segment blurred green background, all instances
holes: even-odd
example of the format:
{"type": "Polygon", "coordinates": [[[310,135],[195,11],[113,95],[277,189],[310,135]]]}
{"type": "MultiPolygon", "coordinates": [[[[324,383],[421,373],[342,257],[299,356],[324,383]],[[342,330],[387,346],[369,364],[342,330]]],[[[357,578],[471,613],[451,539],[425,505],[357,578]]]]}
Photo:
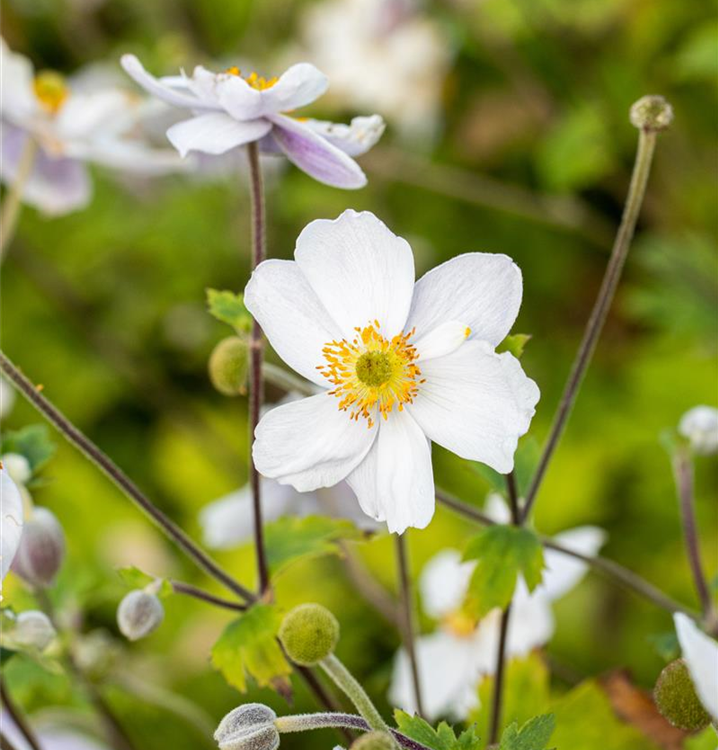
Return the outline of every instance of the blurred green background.
{"type": "MultiPolygon", "coordinates": [[[[673,128],[661,136],[646,201],[619,293],[570,423],[537,501],[536,526],[547,534],[584,523],[599,524],[610,534],[604,552],[691,606],[697,605],[683,550],[670,462],[659,436],[695,404],[718,405],[717,123],[718,25],[715,2],[655,0],[448,0],[426,3],[419,15],[435,28],[448,58],[434,107],[433,133],[410,132],[380,108],[329,98],[312,106],[311,115],[341,119],[377,111],[389,120],[386,134],[376,149],[361,160],[370,185],[355,194],[322,186],[291,167],[270,178],[267,198],[269,255],[288,259],[299,231],[314,218],[333,218],[347,207],[371,210],[413,245],[419,274],[458,253],[475,250],[508,253],[524,271],[524,304],[514,331],[533,335],[522,362],[543,393],[524,452],[535,456],[544,438],[602,276],[628,184],[637,136],[627,117],[630,104],[646,93],[664,94],[676,110],[673,128]]],[[[94,200],[87,210],[51,221],[27,208],[2,274],[2,346],[9,356],[172,517],[199,539],[198,510],[246,481],[248,444],[246,399],[226,400],[212,389],[205,372],[209,352],[229,331],[205,312],[205,288],[243,290],[249,271],[248,197],[242,169],[215,180],[174,175],[152,181],[122,180],[96,170],[94,200]]],[[[1,32],[12,48],[30,56],[37,67],[72,72],[98,59],[116,66],[122,52],[135,51],[153,73],[171,73],[200,62],[217,68],[248,59],[263,73],[275,74],[300,46],[307,13],[322,13],[319,2],[222,0],[4,0],[1,32]]],[[[112,566],[131,563],[158,575],[172,575],[218,591],[180,556],[93,467],[63,442],[33,497],[56,512],[66,530],[70,550],[55,597],[64,612],[83,611],[81,628],[116,630],[113,612],[125,589],[112,566]]],[[[582,585],[557,605],[558,630],[549,648],[558,693],[579,678],[626,666],[640,686],[651,687],[664,663],[649,638],[672,630],[671,616],[591,573],[582,585]]],[[[118,645],[137,678],[192,700],[215,722],[243,699],[261,700],[287,712],[285,703],[266,689],[241,697],[208,664],[209,649],[230,617],[194,601],[172,597],[163,627],[145,642],[118,645]]],[[[343,624],[339,653],[383,707],[398,636],[352,588],[344,568],[332,557],[296,564],[278,580],[277,597],[282,607],[313,600],[327,604],[343,624]]],[[[161,733],[164,748],[210,748],[214,744],[168,711],[113,687],[108,696],[143,750],[161,733]]],[[[7,667],[7,681],[26,708],[80,701],[69,681],[18,661],[7,667]]],[[[697,505],[705,563],[711,578],[718,572],[718,480],[715,458],[697,461],[697,505]]],[[[440,507],[429,529],[408,533],[414,572],[441,547],[460,547],[476,529],[440,507]]],[[[436,484],[480,506],[490,486],[472,467],[435,447],[436,484]]],[[[393,544],[382,538],[356,547],[370,570],[388,590],[396,591],[393,544]]],[[[252,550],[220,553],[220,561],[248,586],[255,582],[252,550]]],[[[18,403],[4,426],[15,429],[39,420],[27,405],[18,403]]],[[[335,736],[290,737],[286,747],[331,747],[335,736]]],[[[19,606],[30,598],[10,579],[7,598],[19,606]]],[[[313,702],[298,683],[295,709],[311,710],[313,702]]]]}

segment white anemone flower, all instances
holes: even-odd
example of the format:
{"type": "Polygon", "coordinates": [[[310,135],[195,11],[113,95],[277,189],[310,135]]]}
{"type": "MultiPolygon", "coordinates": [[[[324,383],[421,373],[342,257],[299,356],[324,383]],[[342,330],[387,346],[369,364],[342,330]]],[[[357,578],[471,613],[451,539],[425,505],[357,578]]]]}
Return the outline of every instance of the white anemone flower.
{"type": "Polygon", "coordinates": [[[528,429],[540,392],[511,354],[494,352],[517,317],[522,295],[521,272],[506,255],[471,253],[458,256],[427,273],[416,285],[411,247],[372,214],[347,211],[333,221],[317,220],[306,226],[296,242],[295,261],[267,260],[255,270],[245,292],[245,302],[281,358],[298,373],[323,389],[319,394],[275,408],[262,418],[254,435],[253,458],[260,474],[305,493],[347,480],[365,514],[378,521],[386,521],[389,531],[401,533],[408,527],[424,528],[433,517],[435,501],[431,456],[431,440],[466,459],[480,461],[503,473],[511,471],[518,439],[528,429]]]}
{"type": "Polygon", "coordinates": [[[693,450],[697,453],[703,455],[710,455],[718,452],[718,409],[710,406],[700,405],[689,410],[682,416],[678,426],[679,433],[688,439],[693,450]]]}
{"type": "Polygon", "coordinates": [[[20,491],[10,476],[8,471],[0,462],[0,600],[2,589],[2,582],[7,574],[18,550],[22,534],[23,524],[23,503],[20,491]]]}
{"type": "MultiPolygon", "coordinates": [[[[430,721],[445,716],[462,721],[478,703],[478,686],[483,677],[494,673],[500,629],[501,611],[494,609],[477,623],[461,609],[476,562],[462,562],[459,551],[448,549],[441,552],[429,561],[422,572],[419,585],[424,609],[429,616],[439,621],[439,628],[433,633],[417,637],[415,645],[425,718],[430,721]]],[[[586,571],[586,563],[552,550],[545,550],[546,567],[542,583],[531,593],[520,578],[514,595],[506,645],[507,658],[523,657],[534,649],[546,645],[556,629],[551,605],[579,583],[586,571]]],[[[391,702],[409,712],[416,711],[410,665],[406,652],[402,648],[395,660],[389,696],[391,702]]],[[[585,526],[566,531],[554,537],[563,545],[580,553],[594,555],[605,541],[605,533],[597,527],[585,526]]]]}
{"type": "Polygon", "coordinates": [[[308,9],[302,27],[303,53],[321,68],[332,71],[332,88],[329,95],[338,105],[353,108],[370,108],[380,112],[404,134],[410,137],[431,137],[435,132],[442,116],[442,93],[453,55],[451,42],[438,23],[426,15],[417,0],[327,0],[308,9]]]}
{"type": "Polygon", "coordinates": [[[0,100],[0,114],[2,122],[0,172],[1,181],[11,186],[22,175],[29,142],[35,142],[37,149],[30,172],[23,186],[22,200],[49,215],[61,215],[85,207],[91,199],[91,183],[85,162],[91,162],[118,170],[153,175],[185,168],[175,153],[168,149],[151,149],[138,137],[137,126],[142,113],[142,102],[135,94],[108,86],[89,87],[83,83],[75,89],[72,80],[67,81],[57,73],[46,71],[36,74],[29,59],[10,50],[4,40],[0,39],[0,68],[2,79],[2,96],[0,100]]]}
{"type": "Polygon", "coordinates": [[[714,722],[718,722],[718,642],[702,632],[692,620],[683,613],[674,613],[674,620],[675,626],[681,649],[683,658],[687,666],[700,700],[706,710],[711,716],[714,722]]]}
{"type": "Polygon", "coordinates": [[[222,154],[245,144],[258,142],[261,150],[270,153],[282,153],[300,169],[319,181],[339,188],[352,189],[363,187],[367,178],[352,157],[363,153],[373,146],[381,136],[385,124],[380,116],[355,118],[348,126],[291,116],[289,112],[311,103],[324,94],[328,87],[328,78],[312,65],[303,63],[292,66],[279,77],[265,79],[254,72],[244,77],[236,66],[217,74],[197,65],[191,77],[185,75],[157,78],[148,73],[135,55],[123,55],[121,62],[128,74],[147,91],[168,103],[191,112],[191,118],[172,125],[167,131],[167,137],[183,157],[192,151],[215,155],[222,154]]]}

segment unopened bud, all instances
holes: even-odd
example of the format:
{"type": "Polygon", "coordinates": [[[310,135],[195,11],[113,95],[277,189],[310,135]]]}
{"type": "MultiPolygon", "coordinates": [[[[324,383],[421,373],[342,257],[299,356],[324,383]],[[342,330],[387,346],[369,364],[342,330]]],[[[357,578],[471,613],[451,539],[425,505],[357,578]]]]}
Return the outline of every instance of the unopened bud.
{"type": "Polygon", "coordinates": [[[660,712],[670,723],[679,728],[689,731],[694,731],[704,728],[710,721],[710,717],[701,703],[696,693],[695,688],[686,664],[681,658],[670,663],[661,673],[654,689],[654,696],[655,702],[660,712]]]}
{"type": "Polygon", "coordinates": [[[122,648],[117,640],[106,631],[97,629],[87,634],[77,635],[73,644],[75,658],[82,671],[93,681],[101,681],[112,671],[122,656],[122,648]]]}
{"type": "Polygon", "coordinates": [[[11,640],[20,647],[33,648],[43,652],[56,636],[56,632],[49,618],[42,611],[31,610],[20,613],[17,617],[11,635],[11,640]]]}
{"type": "Polygon", "coordinates": [[[339,623],[331,612],[323,606],[316,604],[302,604],[289,611],[282,621],[278,634],[281,642],[290,658],[297,664],[304,666],[312,666],[328,656],[333,652],[339,638],[340,630],[339,623]]]}
{"type": "Polygon", "coordinates": [[[25,485],[32,478],[32,470],[28,459],[23,455],[15,453],[5,453],[0,459],[4,467],[8,472],[10,476],[16,484],[25,485]]]}
{"type": "Polygon", "coordinates": [[[64,559],[65,551],[65,539],[62,527],[53,513],[46,508],[35,507],[30,518],[26,520],[18,551],[12,566],[13,571],[31,586],[38,588],[46,588],[52,585],[64,559]]]}
{"type": "Polygon", "coordinates": [[[243,705],[233,710],[223,718],[214,734],[214,738],[218,744],[220,750],[276,750],[280,744],[279,732],[275,725],[276,715],[274,711],[263,704],[252,703],[243,705]]]}
{"type": "Polygon", "coordinates": [[[158,597],[151,593],[138,589],[128,593],[120,603],[117,613],[118,626],[122,634],[130,640],[135,641],[147,636],[156,630],[164,620],[164,608],[158,597]]]}
{"type": "Polygon", "coordinates": [[[351,746],[350,750],[396,750],[396,744],[393,739],[388,733],[379,731],[373,731],[359,737],[351,746]]]}
{"type": "Polygon", "coordinates": [[[673,119],[673,111],[672,107],[664,97],[659,95],[649,95],[641,98],[632,105],[630,112],[630,121],[637,128],[647,131],[651,131],[655,132],[664,130],[669,127],[673,119]]]}
{"type": "Polygon", "coordinates": [[[718,408],[703,405],[692,408],[681,417],[678,428],[679,433],[689,441],[692,449],[696,454],[707,455],[718,452],[718,408]]]}
{"type": "Polygon", "coordinates": [[[225,396],[236,396],[245,394],[249,365],[249,348],[246,340],[237,336],[231,336],[220,341],[215,347],[210,357],[208,366],[210,379],[215,388],[225,396]]]}

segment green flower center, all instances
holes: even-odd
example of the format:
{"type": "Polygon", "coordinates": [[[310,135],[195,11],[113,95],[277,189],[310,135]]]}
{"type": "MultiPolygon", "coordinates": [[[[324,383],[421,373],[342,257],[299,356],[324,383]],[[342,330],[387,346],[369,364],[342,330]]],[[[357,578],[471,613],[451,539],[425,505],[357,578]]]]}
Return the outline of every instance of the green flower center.
{"type": "Polygon", "coordinates": [[[361,355],[356,363],[356,374],[359,380],[366,385],[372,387],[378,387],[386,383],[391,379],[394,369],[390,358],[387,353],[380,351],[368,351],[361,355]]]}

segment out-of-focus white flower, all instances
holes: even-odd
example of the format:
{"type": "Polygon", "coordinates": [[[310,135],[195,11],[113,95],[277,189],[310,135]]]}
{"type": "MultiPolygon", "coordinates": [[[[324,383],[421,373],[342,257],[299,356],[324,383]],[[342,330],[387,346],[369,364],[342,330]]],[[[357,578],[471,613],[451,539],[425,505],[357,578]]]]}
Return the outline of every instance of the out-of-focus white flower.
{"type": "MultiPolygon", "coordinates": [[[[449,716],[458,720],[464,719],[477,704],[477,687],[484,676],[493,674],[499,637],[501,613],[499,609],[493,610],[477,623],[461,609],[475,562],[461,562],[461,553],[449,549],[439,553],[424,567],[419,582],[423,605],[427,614],[440,622],[439,627],[433,634],[418,636],[415,644],[421,684],[425,718],[431,721],[441,716],[449,716]]],[[[551,605],[575,586],[585,574],[586,565],[580,561],[552,550],[545,550],[546,567],[542,583],[531,593],[520,578],[514,595],[506,645],[507,658],[524,656],[537,647],[545,645],[553,635],[555,626],[551,605]]],[[[403,649],[396,656],[389,696],[392,703],[410,712],[416,710],[410,664],[407,655],[403,649]]],[[[585,526],[564,532],[554,537],[564,546],[584,554],[595,554],[606,539],[604,532],[596,527],[585,526]]],[[[503,505],[501,516],[508,512],[503,505]]],[[[491,504],[496,509],[497,503],[494,498],[491,504]]]]}
{"type": "Polygon", "coordinates": [[[22,536],[23,524],[23,504],[21,495],[18,488],[11,478],[8,471],[0,463],[0,600],[2,589],[2,582],[7,574],[18,550],[22,536]]]}
{"type": "Polygon", "coordinates": [[[15,453],[8,453],[0,456],[0,461],[4,466],[15,483],[19,485],[25,485],[30,479],[32,475],[32,470],[29,462],[25,456],[15,453]]]}
{"type": "Polygon", "coordinates": [[[718,721],[718,643],[703,632],[697,626],[689,617],[682,613],[674,613],[674,620],[675,626],[681,649],[683,658],[686,664],[701,702],[714,721],[718,721]]]}
{"type": "MultiPolygon", "coordinates": [[[[36,734],[40,744],[40,750],[108,750],[107,746],[76,731],[67,727],[61,726],[56,723],[38,721],[33,722],[36,734]]],[[[4,733],[12,744],[13,750],[33,750],[8,713],[3,711],[0,717],[0,724],[4,733]]]]}
{"type": "Polygon", "coordinates": [[[415,283],[413,254],[407,241],[395,235],[372,214],[347,211],[334,221],[318,220],[307,225],[296,242],[295,261],[270,260],[259,265],[246,288],[244,301],[283,360],[301,375],[325,390],[317,395],[277,407],[262,418],[254,435],[253,458],[260,473],[305,493],[347,480],[367,516],[388,524],[389,531],[401,533],[409,526],[424,528],[433,516],[435,503],[430,440],[465,458],[483,462],[504,473],[511,470],[518,438],[528,430],[540,392],[511,354],[494,352],[516,319],[522,296],[521,272],[508,256],[478,253],[463,254],[437,267],[415,283]]]}
{"type": "Polygon", "coordinates": [[[718,452],[718,409],[710,406],[700,405],[691,409],[682,416],[678,426],[679,433],[689,440],[692,448],[697,454],[706,455],[718,452]]]}
{"type": "Polygon", "coordinates": [[[316,100],[327,91],[328,80],[315,66],[305,63],[294,65],[279,77],[266,79],[253,73],[243,77],[238,68],[232,67],[221,73],[214,73],[200,66],[196,67],[191,77],[185,75],[159,78],[150,75],[134,55],[123,55],[122,65],[131,77],[145,89],[167,103],[192,112],[191,118],[172,125],[167,131],[168,138],[183,157],[191,151],[214,155],[224,154],[243,145],[257,141],[264,152],[282,153],[299,168],[319,181],[339,188],[352,189],[363,187],[367,178],[352,157],[363,153],[373,146],[383,133],[384,125],[381,117],[357,118],[347,127],[290,116],[289,113],[316,100]]]}
{"type": "Polygon", "coordinates": [[[36,649],[41,652],[47,648],[57,634],[52,623],[46,614],[37,610],[27,610],[17,615],[14,627],[8,635],[10,642],[21,647],[36,649]]]}
{"type": "Polygon", "coordinates": [[[46,588],[52,586],[64,560],[66,547],[63,528],[54,514],[47,508],[36,506],[28,512],[19,546],[12,566],[13,572],[34,588],[46,588]]]}
{"type": "Polygon", "coordinates": [[[85,207],[91,198],[91,181],[84,162],[92,162],[115,169],[144,174],[159,174],[187,167],[171,150],[149,149],[137,135],[136,127],[141,114],[142,100],[132,93],[116,88],[100,86],[91,90],[86,84],[77,90],[59,74],[47,71],[36,74],[27,58],[10,50],[0,38],[0,68],[2,72],[2,96],[0,113],[2,121],[0,180],[12,185],[21,171],[29,141],[37,143],[37,152],[22,194],[23,201],[50,215],[60,215],[85,207]]]}
{"type": "Polygon", "coordinates": [[[332,72],[332,88],[329,96],[343,107],[375,109],[407,135],[423,137],[433,135],[442,116],[442,92],[453,54],[451,42],[440,26],[425,14],[416,0],[327,0],[308,9],[303,24],[302,54],[321,68],[332,72]]]}
{"type": "Polygon", "coordinates": [[[0,378],[0,420],[7,416],[13,408],[16,396],[14,388],[1,377],[0,378]]]}

